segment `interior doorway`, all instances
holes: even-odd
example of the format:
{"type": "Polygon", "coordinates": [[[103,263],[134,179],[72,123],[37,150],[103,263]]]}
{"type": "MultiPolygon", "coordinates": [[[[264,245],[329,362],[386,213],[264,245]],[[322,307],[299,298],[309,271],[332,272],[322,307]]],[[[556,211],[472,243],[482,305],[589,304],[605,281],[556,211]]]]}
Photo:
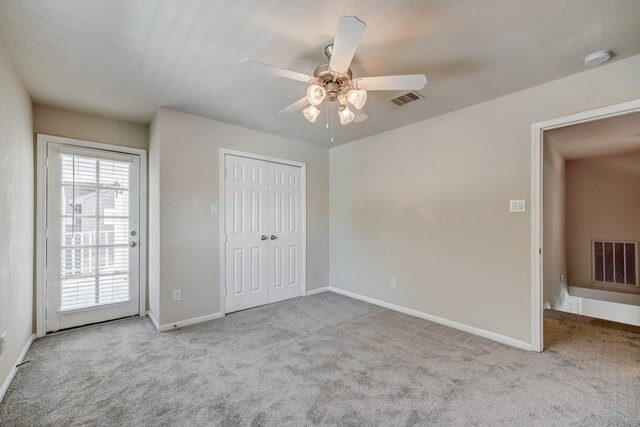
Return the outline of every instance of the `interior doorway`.
{"type": "Polygon", "coordinates": [[[237,152],[223,151],[222,158],[224,172],[222,206],[223,247],[222,270],[225,313],[241,310],[306,295],[306,216],[305,165],[300,163],[237,152]]]}
{"type": "Polygon", "coordinates": [[[635,307],[620,304],[620,299],[629,304],[627,295],[640,298],[640,290],[637,277],[638,239],[633,229],[617,227],[631,208],[627,204],[630,195],[617,195],[612,199],[605,195],[619,192],[623,186],[636,190],[626,182],[635,173],[640,179],[640,170],[630,171],[628,165],[635,165],[629,156],[640,155],[640,100],[628,102],[532,125],[532,350],[541,352],[544,347],[544,308],[619,321],[622,309],[640,310],[640,303],[635,307]],[[623,168],[626,178],[615,177],[614,166],[623,168]],[[602,304],[608,305],[610,316],[603,315],[602,304]]]}

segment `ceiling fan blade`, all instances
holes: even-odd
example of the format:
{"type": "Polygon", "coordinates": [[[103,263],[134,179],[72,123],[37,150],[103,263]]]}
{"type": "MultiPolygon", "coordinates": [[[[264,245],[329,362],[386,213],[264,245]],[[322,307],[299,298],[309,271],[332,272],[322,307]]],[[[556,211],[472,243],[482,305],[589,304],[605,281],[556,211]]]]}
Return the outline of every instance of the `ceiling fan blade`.
{"type": "Polygon", "coordinates": [[[354,118],[353,122],[355,123],[359,123],[364,121],[368,119],[368,115],[362,110],[354,110],[355,117],[354,118]]]}
{"type": "Polygon", "coordinates": [[[359,89],[372,90],[419,90],[423,88],[427,82],[425,74],[418,74],[416,75],[379,76],[377,77],[367,77],[359,79],[355,79],[352,84],[359,89]]]}
{"type": "Polygon", "coordinates": [[[295,80],[300,81],[307,83],[314,81],[314,77],[306,75],[305,74],[289,70],[263,63],[249,59],[245,59],[241,63],[253,68],[253,69],[274,75],[295,80]]]}
{"type": "Polygon", "coordinates": [[[365,29],[366,24],[354,16],[341,16],[339,20],[336,34],[333,45],[329,67],[332,70],[338,73],[345,73],[349,68],[354,55],[365,29]]]}
{"type": "Polygon", "coordinates": [[[308,100],[304,97],[297,101],[296,101],[290,105],[279,112],[279,114],[286,115],[290,115],[294,114],[304,108],[309,104],[308,100]]]}

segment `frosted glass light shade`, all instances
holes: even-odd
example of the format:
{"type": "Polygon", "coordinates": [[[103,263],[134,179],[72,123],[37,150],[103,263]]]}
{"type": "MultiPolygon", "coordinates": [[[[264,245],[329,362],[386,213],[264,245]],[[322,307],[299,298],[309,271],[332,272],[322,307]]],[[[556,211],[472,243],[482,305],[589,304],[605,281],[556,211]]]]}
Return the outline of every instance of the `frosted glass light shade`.
{"type": "Polygon", "coordinates": [[[341,124],[345,125],[351,123],[355,117],[355,115],[346,105],[342,105],[344,106],[339,107],[338,112],[340,119],[341,124]]]}
{"type": "Polygon", "coordinates": [[[306,119],[310,122],[314,123],[319,115],[321,111],[321,107],[314,105],[310,105],[304,109],[303,113],[306,119]]]}
{"type": "Polygon", "coordinates": [[[347,95],[347,100],[357,109],[362,109],[365,104],[367,100],[367,92],[363,89],[359,90],[355,89],[351,89],[347,95]]]}
{"type": "Polygon", "coordinates": [[[309,103],[316,106],[321,104],[324,100],[326,96],[326,89],[318,84],[313,84],[308,87],[306,97],[309,103]]]}

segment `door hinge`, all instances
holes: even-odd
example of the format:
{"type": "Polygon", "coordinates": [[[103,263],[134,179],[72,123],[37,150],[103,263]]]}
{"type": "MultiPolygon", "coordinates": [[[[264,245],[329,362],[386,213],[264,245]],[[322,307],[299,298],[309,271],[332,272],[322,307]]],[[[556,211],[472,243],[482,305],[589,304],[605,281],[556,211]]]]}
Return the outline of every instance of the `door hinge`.
{"type": "Polygon", "coordinates": [[[543,254],[542,253],[542,249],[540,247],[539,249],[539,255],[543,254]]]}
{"type": "Polygon", "coordinates": [[[226,179],[228,175],[228,171],[226,168],[224,171],[224,176],[226,179]]]}
{"type": "Polygon", "coordinates": [[[45,157],[45,168],[48,168],[49,164],[48,163],[48,157],[45,157]]]}
{"type": "Polygon", "coordinates": [[[225,299],[227,296],[227,290],[226,286],[224,290],[225,292],[225,299]]]}
{"type": "Polygon", "coordinates": [[[45,229],[44,232],[44,236],[46,240],[48,237],[48,229],[45,229]]]}

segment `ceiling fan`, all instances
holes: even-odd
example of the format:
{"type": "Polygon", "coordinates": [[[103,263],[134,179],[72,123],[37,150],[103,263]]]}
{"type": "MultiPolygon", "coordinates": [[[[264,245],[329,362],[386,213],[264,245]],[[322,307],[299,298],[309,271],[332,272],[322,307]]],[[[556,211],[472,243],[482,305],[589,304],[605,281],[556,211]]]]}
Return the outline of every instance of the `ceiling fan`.
{"type": "Polygon", "coordinates": [[[324,51],[330,63],[318,66],[312,76],[252,60],[246,58],[243,63],[261,71],[282,77],[300,81],[308,84],[306,96],[280,111],[279,114],[291,115],[302,109],[305,118],[310,122],[314,123],[319,115],[324,101],[334,102],[338,103],[338,114],[341,124],[345,125],[354,122],[358,123],[369,118],[362,109],[367,100],[367,91],[382,90],[420,90],[426,85],[426,76],[422,74],[354,78],[350,65],[364,31],[366,24],[354,16],[341,16],[339,20],[336,35],[333,43],[325,46],[324,51]],[[353,107],[355,112],[350,109],[349,104],[353,107]]]}

